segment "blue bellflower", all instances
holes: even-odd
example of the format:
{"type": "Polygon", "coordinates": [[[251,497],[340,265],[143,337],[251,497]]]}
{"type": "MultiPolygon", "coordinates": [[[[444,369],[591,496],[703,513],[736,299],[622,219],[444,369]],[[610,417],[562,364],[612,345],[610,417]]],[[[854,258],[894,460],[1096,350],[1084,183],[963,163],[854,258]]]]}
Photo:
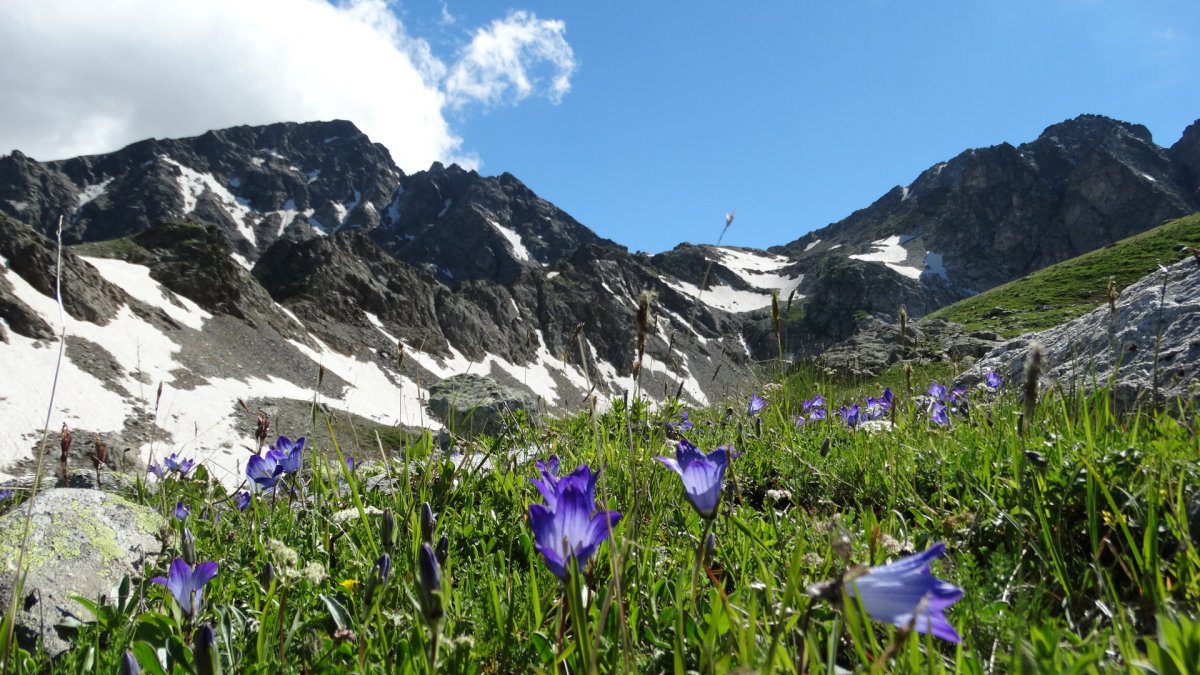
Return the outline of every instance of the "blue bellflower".
{"type": "Polygon", "coordinates": [[[719,504],[724,475],[728,466],[729,456],[725,447],[719,447],[706,455],[686,440],[681,440],[676,447],[676,458],[662,457],[654,458],[680,476],[685,490],[685,497],[703,518],[710,519],[715,517],[719,504]]]}
{"type": "Polygon", "coordinates": [[[874,619],[934,636],[955,643],[960,641],[959,635],[947,620],[944,611],[963,596],[963,588],[932,576],[930,562],[945,555],[945,543],[938,542],[922,553],[906,557],[889,564],[871,568],[861,575],[844,581],[844,589],[847,595],[858,599],[867,613],[874,619]]]}
{"type": "Polygon", "coordinates": [[[751,398],[747,406],[747,411],[748,415],[753,416],[757,415],[760,411],[766,407],[767,401],[757,394],[752,394],[751,398]]]}
{"type": "Polygon", "coordinates": [[[998,391],[1004,383],[1004,378],[994,371],[988,371],[985,375],[985,385],[994,392],[998,391]]]}
{"type": "Polygon", "coordinates": [[[547,464],[539,461],[534,464],[543,478],[529,480],[538,489],[549,509],[555,510],[558,497],[564,487],[569,484],[574,484],[578,486],[588,495],[593,495],[599,472],[595,473],[586,465],[580,465],[570,474],[562,478],[558,478],[558,460],[556,456],[552,456],[547,464]]]}
{"type": "Polygon", "coordinates": [[[191,470],[195,464],[195,459],[183,459],[179,457],[178,453],[172,453],[162,460],[165,469],[179,474],[182,477],[186,476],[191,470]]]}
{"type": "Polygon", "coordinates": [[[203,587],[217,574],[218,566],[216,562],[201,563],[194,568],[181,558],[175,558],[170,566],[167,577],[153,577],[150,582],[166,586],[186,616],[193,617],[200,612],[203,587]]]}
{"type": "Polygon", "coordinates": [[[845,423],[852,429],[857,427],[861,421],[861,410],[860,405],[856,403],[852,406],[848,408],[845,406],[840,406],[838,412],[845,423]]]}
{"type": "MultiPolygon", "coordinates": [[[[582,569],[622,516],[618,511],[596,511],[594,492],[596,475],[585,464],[576,471],[552,484],[553,490],[553,506],[546,504],[532,504],[529,508],[530,521],[535,537],[535,546],[542,555],[548,568],[561,579],[566,580],[568,572],[567,562],[573,559],[578,569],[582,569]]],[[[534,482],[545,497],[544,485],[534,482]]],[[[550,476],[549,466],[542,477],[550,476]]]]}
{"type": "Polygon", "coordinates": [[[272,451],[263,456],[255,455],[251,456],[246,467],[246,476],[258,489],[265,490],[273,489],[284,472],[284,467],[280,464],[278,455],[272,451]]]}
{"type": "Polygon", "coordinates": [[[285,436],[279,436],[275,444],[271,444],[268,455],[275,454],[283,473],[288,475],[297,473],[301,467],[303,449],[305,445],[305,437],[300,437],[294,442],[285,436]]]}

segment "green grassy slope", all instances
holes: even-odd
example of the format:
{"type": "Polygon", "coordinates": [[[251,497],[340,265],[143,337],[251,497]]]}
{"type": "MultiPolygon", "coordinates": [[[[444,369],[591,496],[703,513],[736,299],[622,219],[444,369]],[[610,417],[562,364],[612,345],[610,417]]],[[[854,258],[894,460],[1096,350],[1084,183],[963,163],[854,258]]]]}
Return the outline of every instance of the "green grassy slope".
{"type": "Polygon", "coordinates": [[[1106,301],[1109,277],[1114,277],[1118,291],[1155,270],[1158,265],[1175,262],[1187,253],[1180,252],[1182,246],[1200,247],[1200,214],[1194,214],[1165,224],[1112,245],[1041,270],[1021,279],[989,290],[941,309],[929,316],[948,319],[975,330],[993,330],[1006,337],[1049,328],[1088,312],[1106,301]],[[986,316],[998,307],[1009,313],[998,316],[986,316]]]}

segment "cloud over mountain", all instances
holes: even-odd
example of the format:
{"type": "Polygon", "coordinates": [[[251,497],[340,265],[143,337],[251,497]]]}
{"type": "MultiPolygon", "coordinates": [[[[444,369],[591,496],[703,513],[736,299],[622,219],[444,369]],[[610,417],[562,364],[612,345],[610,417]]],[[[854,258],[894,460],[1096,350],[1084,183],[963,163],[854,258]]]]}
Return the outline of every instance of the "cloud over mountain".
{"type": "Polygon", "coordinates": [[[414,171],[440,159],[475,164],[445,115],[446,108],[476,101],[489,105],[543,95],[555,102],[568,91],[575,61],[562,22],[541,19],[529,12],[515,11],[474,32],[452,64],[439,59],[425,40],[411,34],[383,0],[351,0],[333,5],[323,0],[207,0],[202,3],[146,0],[116,0],[104,3],[46,2],[0,5],[0,86],[7,98],[0,125],[0,152],[18,149],[41,160],[105,152],[148,136],[167,137],[195,134],[217,127],[288,120],[351,119],[374,139],[386,145],[401,168],[414,171]]]}

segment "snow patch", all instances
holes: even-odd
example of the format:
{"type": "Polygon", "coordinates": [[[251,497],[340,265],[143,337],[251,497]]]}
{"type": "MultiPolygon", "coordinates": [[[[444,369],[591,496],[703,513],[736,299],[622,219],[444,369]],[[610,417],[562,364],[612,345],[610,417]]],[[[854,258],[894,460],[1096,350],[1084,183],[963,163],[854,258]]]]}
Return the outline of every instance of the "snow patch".
{"type": "Polygon", "coordinates": [[[731,287],[722,285],[710,287],[702,293],[697,286],[681,280],[663,278],[665,283],[678,292],[692,299],[697,299],[712,308],[733,313],[746,312],[770,306],[771,302],[771,294],[758,292],[738,290],[731,287]]]}
{"type": "Polygon", "coordinates": [[[493,226],[508,242],[511,251],[515,258],[522,261],[529,261],[531,257],[528,251],[523,244],[522,239],[518,233],[511,229],[504,227],[494,220],[488,219],[489,224],[493,226]]]}
{"type": "Polygon", "coordinates": [[[94,200],[105,193],[108,185],[112,182],[113,178],[109,178],[97,184],[86,185],[81,188],[77,203],[76,210],[80,209],[88,203],[94,200]]]}
{"type": "Polygon", "coordinates": [[[440,218],[444,216],[447,211],[448,211],[452,204],[452,199],[445,199],[443,207],[436,216],[436,218],[440,218]]]}
{"type": "Polygon", "coordinates": [[[901,246],[901,239],[907,236],[909,240],[913,237],[909,235],[895,235],[871,243],[875,250],[864,254],[853,254],[847,257],[854,259],[870,262],[876,262],[881,263],[900,274],[911,279],[919,279],[922,271],[918,268],[902,265],[908,258],[908,251],[901,246]]]}
{"type": "Polygon", "coordinates": [[[822,240],[818,239],[813,240],[813,241],[806,245],[804,251],[807,252],[811,250],[821,243],[822,240]]]}
{"type": "Polygon", "coordinates": [[[196,330],[201,330],[205,321],[213,316],[190,299],[175,294],[152,278],[148,267],[115,259],[87,257],[80,258],[95,268],[102,277],[120,288],[132,297],[147,304],[160,309],[175,321],[196,330]]]}
{"type": "Polygon", "coordinates": [[[948,280],[949,278],[944,263],[943,255],[930,251],[926,253],[924,262],[925,266],[925,273],[938,276],[948,280]]]}
{"type": "Polygon", "coordinates": [[[199,172],[178,162],[166,155],[159,155],[161,160],[178,168],[180,173],[177,179],[184,201],[184,215],[192,212],[196,207],[198,199],[207,191],[211,191],[222,204],[237,226],[244,238],[252,244],[257,245],[256,239],[252,226],[247,222],[253,212],[247,200],[235,196],[211,174],[199,172]]]}

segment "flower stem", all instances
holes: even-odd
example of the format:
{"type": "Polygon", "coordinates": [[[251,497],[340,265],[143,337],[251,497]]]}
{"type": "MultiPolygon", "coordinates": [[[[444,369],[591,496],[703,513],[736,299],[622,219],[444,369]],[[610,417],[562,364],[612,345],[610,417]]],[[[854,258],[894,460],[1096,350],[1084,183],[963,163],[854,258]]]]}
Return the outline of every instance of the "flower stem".
{"type": "Polygon", "coordinates": [[[699,569],[702,563],[704,551],[705,542],[715,519],[705,519],[705,526],[700,538],[696,552],[691,576],[692,602],[694,608],[696,599],[696,589],[699,569]]]}

